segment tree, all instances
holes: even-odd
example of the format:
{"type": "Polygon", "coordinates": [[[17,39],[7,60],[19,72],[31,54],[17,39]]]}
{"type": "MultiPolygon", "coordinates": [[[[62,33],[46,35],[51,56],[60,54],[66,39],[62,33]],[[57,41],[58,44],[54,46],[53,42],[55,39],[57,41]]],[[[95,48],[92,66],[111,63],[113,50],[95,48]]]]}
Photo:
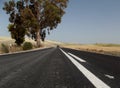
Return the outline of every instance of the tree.
{"type": "Polygon", "coordinates": [[[9,24],[8,28],[9,30],[10,33],[11,31],[11,38],[15,39],[15,43],[19,46],[24,42],[25,38],[24,39],[25,34],[25,30],[23,26],[23,29],[22,26],[18,25],[16,25],[16,29],[14,24],[9,24]]]}
{"type": "Polygon", "coordinates": [[[20,46],[24,41],[25,40],[24,36],[25,38],[25,34],[26,30],[23,24],[23,21],[20,14],[20,10],[24,8],[19,6],[23,3],[20,3],[19,0],[16,4],[14,0],[12,0],[8,2],[5,2],[3,9],[4,11],[5,9],[6,13],[10,15],[9,20],[9,21],[12,23],[8,25],[9,32],[11,32],[11,36],[14,40],[15,38],[15,43],[20,46]]]}
{"type": "MultiPolygon", "coordinates": [[[[23,29],[26,34],[37,42],[37,44],[38,48],[41,44],[41,40],[44,41],[46,33],[45,29],[46,30],[47,30],[49,34],[49,31],[55,29],[57,26],[61,21],[61,19],[65,12],[64,13],[64,9],[68,6],[67,5],[68,0],[20,0],[16,1],[12,0],[13,1],[5,2],[4,7],[3,9],[8,13],[6,14],[10,14],[10,22],[14,24],[14,28],[21,30],[22,27],[23,29]],[[21,25],[21,29],[20,26],[17,25],[21,25]]],[[[12,33],[11,30],[10,32],[12,33]]]]}

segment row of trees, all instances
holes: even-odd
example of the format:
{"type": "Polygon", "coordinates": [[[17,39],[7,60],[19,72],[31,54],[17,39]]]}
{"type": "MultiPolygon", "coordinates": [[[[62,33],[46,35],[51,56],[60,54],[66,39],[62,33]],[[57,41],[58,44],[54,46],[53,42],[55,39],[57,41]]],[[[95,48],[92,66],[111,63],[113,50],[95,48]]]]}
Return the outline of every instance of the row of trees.
{"type": "Polygon", "coordinates": [[[38,47],[40,47],[41,43],[41,39],[43,42],[46,36],[46,32],[47,30],[49,34],[50,30],[52,30],[56,28],[57,26],[61,21],[61,19],[65,12],[64,10],[67,6],[68,0],[11,0],[9,1],[4,3],[3,11],[4,9],[8,15],[9,14],[10,17],[9,18],[10,23],[8,27],[10,34],[11,32],[11,37],[16,40],[17,45],[20,45],[24,42],[25,38],[25,34],[26,35],[35,40],[37,44],[38,47]]]}

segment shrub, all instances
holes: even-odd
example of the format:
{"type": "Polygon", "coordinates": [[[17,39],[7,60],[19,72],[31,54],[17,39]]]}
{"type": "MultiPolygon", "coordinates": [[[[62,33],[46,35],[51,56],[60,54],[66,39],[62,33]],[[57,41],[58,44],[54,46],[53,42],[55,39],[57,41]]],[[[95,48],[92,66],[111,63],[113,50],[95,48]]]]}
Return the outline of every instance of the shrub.
{"type": "Polygon", "coordinates": [[[2,43],[1,45],[1,49],[3,53],[9,53],[9,49],[8,46],[2,43]]]}
{"type": "Polygon", "coordinates": [[[23,45],[23,50],[29,50],[33,48],[33,46],[31,42],[25,42],[23,45]]]}

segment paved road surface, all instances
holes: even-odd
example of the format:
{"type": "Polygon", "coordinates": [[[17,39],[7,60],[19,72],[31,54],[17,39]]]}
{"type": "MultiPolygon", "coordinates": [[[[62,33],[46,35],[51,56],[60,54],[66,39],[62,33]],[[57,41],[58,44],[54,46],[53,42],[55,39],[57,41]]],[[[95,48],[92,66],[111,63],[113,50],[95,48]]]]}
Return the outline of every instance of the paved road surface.
{"type": "Polygon", "coordinates": [[[47,48],[49,49],[38,50],[30,52],[22,53],[18,54],[4,55],[0,56],[0,88],[96,88],[94,87],[101,88],[120,88],[120,57],[109,56],[105,55],[92,53],[88,52],[80,51],[64,48],[61,49],[57,48],[47,48]]]}

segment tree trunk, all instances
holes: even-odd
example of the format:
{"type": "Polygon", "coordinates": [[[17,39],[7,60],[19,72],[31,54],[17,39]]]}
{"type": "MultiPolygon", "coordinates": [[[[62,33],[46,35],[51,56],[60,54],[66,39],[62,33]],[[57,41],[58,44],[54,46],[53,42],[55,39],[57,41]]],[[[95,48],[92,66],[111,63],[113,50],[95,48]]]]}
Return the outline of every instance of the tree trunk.
{"type": "Polygon", "coordinates": [[[39,30],[38,30],[36,35],[36,39],[37,47],[40,47],[41,45],[41,39],[39,30]]]}

